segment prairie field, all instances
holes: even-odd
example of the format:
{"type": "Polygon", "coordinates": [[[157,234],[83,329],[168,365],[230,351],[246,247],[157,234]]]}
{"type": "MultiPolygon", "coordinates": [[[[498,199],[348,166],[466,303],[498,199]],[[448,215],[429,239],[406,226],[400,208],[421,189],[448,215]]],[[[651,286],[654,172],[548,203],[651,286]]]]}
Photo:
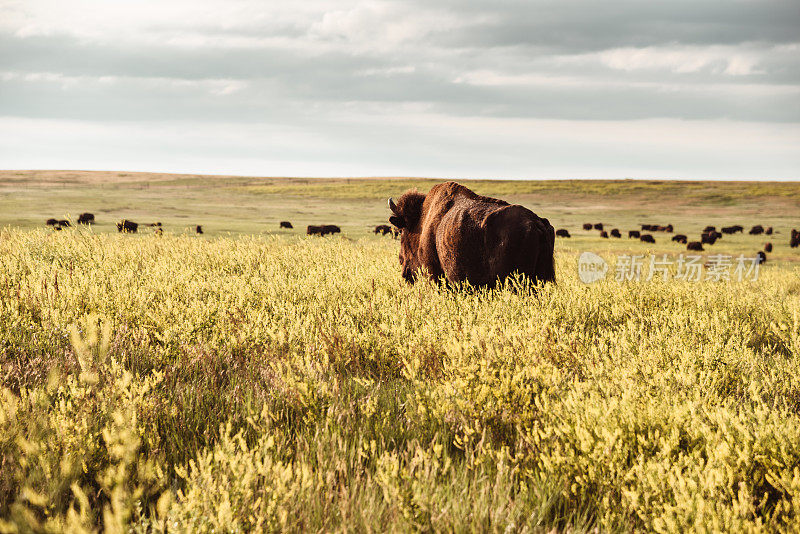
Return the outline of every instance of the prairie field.
{"type": "Polygon", "coordinates": [[[307,180],[6,171],[0,174],[0,418],[0,532],[222,532],[299,531],[660,532],[797,532],[800,524],[800,249],[788,248],[789,228],[800,228],[800,184],[668,182],[474,182],[476,192],[522,202],[575,236],[556,240],[556,283],[537,287],[517,278],[494,290],[405,283],[399,275],[397,240],[372,235],[369,226],[386,222],[385,197],[436,183],[419,179],[307,180]],[[774,225],[774,236],[729,235],[705,253],[754,254],[769,239],[776,247],[756,276],[743,280],[617,280],[612,270],[618,254],[678,254],[686,250],[656,233],[656,245],[600,238],[579,224],[602,221],[626,231],[640,222],[674,223],[677,231],[696,235],[705,224],[774,225]],[[612,266],[608,277],[590,285],[579,281],[577,259],[582,251],[596,252],[612,266]],[[113,223],[122,218],[164,221],[165,234],[116,234],[113,223]],[[85,210],[97,213],[98,225],[53,231],[44,227],[44,218],[74,216],[85,210]],[[304,224],[340,223],[343,235],[321,238],[304,236],[304,224]],[[277,220],[298,220],[294,231],[277,231],[277,220]],[[186,229],[200,223],[210,231],[199,237],[186,229]]]}

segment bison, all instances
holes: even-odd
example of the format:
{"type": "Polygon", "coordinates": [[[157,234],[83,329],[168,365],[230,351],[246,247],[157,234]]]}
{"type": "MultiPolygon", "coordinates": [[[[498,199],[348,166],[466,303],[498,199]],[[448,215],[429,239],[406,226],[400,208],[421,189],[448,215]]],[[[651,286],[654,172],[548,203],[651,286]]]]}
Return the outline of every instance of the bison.
{"type": "Polygon", "coordinates": [[[603,230],[603,231],[600,232],[600,237],[603,238],[607,238],[609,237],[608,232],[603,230]]]}
{"type": "Polygon", "coordinates": [[[677,234],[672,237],[672,242],[677,242],[682,244],[686,244],[688,239],[686,235],[681,234],[677,234]]]}
{"type": "Polygon", "coordinates": [[[654,226],[649,224],[640,224],[642,232],[643,231],[653,231],[654,226]]]}
{"type": "Polygon", "coordinates": [[[694,241],[696,242],[689,242],[687,245],[687,250],[694,251],[704,251],[704,249],[701,242],[694,241]]]}
{"type": "Polygon", "coordinates": [[[322,227],[321,226],[313,225],[308,225],[307,228],[307,235],[324,235],[322,231],[322,227]]]}
{"type": "Polygon", "coordinates": [[[196,234],[203,234],[203,230],[201,225],[197,225],[195,229],[196,230],[196,234]]]}
{"type": "Polygon", "coordinates": [[[613,237],[617,238],[621,238],[621,235],[619,229],[615,228],[611,230],[610,235],[613,237]]]}
{"type": "Polygon", "coordinates": [[[341,231],[340,227],[336,225],[322,225],[321,227],[322,231],[322,235],[340,233],[341,231]]]}
{"type": "Polygon", "coordinates": [[[291,222],[287,221],[281,221],[279,224],[279,228],[293,229],[293,226],[291,222]]]}
{"type": "Polygon", "coordinates": [[[591,230],[593,229],[593,225],[590,223],[587,223],[583,224],[583,229],[586,230],[591,230]]]}
{"type": "Polygon", "coordinates": [[[716,227],[714,226],[707,226],[703,229],[703,233],[715,232],[716,231],[716,227]]]}
{"type": "Polygon", "coordinates": [[[95,215],[87,212],[88,213],[83,213],[79,215],[78,222],[78,224],[82,224],[86,225],[93,224],[95,221],[95,215]]]}
{"type": "Polygon", "coordinates": [[[790,243],[790,247],[793,248],[797,248],[800,244],[800,232],[794,229],[793,228],[791,232],[790,243]]]}
{"type": "Polygon", "coordinates": [[[116,224],[119,233],[137,233],[139,224],[132,221],[124,219],[116,224]]]}
{"type": "Polygon", "coordinates": [[[649,234],[642,234],[639,239],[643,242],[655,244],[655,240],[653,236],[649,234]]]}
{"type": "Polygon", "coordinates": [[[570,238],[571,236],[568,230],[564,229],[558,229],[555,233],[555,235],[559,237],[570,238]]]}
{"type": "Polygon", "coordinates": [[[765,234],[768,235],[772,235],[773,233],[773,227],[770,226],[765,229],[765,234]]]}
{"type": "Polygon", "coordinates": [[[640,231],[636,230],[630,230],[629,232],[628,230],[628,235],[629,239],[632,238],[634,238],[639,239],[641,234],[640,235],[640,231]]]}
{"type": "Polygon", "coordinates": [[[763,226],[759,225],[754,225],[749,232],[750,235],[759,235],[765,232],[763,226]]]}
{"type": "Polygon", "coordinates": [[[47,219],[46,224],[46,225],[51,226],[58,226],[59,221],[58,220],[54,218],[47,219]]]}
{"type": "Polygon", "coordinates": [[[431,279],[438,280],[442,277],[449,282],[467,282],[474,286],[491,287],[516,272],[525,275],[534,281],[555,281],[554,262],[554,228],[548,221],[521,205],[512,205],[502,200],[481,196],[454,181],[435,185],[426,195],[413,190],[403,194],[396,202],[390,198],[388,202],[392,214],[389,220],[395,227],[402,229],[400,240],[400,259],[403,279],[413,283],[423,270],[431,279]]]}
{"type": "Polygon", "coordinates": [[[388,225],[379,225],[375,227],[373,231],[375,235],[379,234],[384,235],[391,234],[392,232],[392,228],[388,225]]]}
{"type": "Polygon", "coordinates": [[[764,247],[764,251],[768,253],[771,253],[773,249],[773,246],[771,242],[767,242],[764,247]]]}
{"type": "Polygon", "coordinates": [[[706,244],[713,245],[716,241],[718,239],[717,234],[716,232],[704,232],[701,236],[701,243],[706,244]]]}
{"type": "Polygon", "coordinates": [[[758,251],[756,256],[757,258],[757,262],[758,264],[762,264],[766,263],[767,259],[767,257],[764,251],[758,251]]]}

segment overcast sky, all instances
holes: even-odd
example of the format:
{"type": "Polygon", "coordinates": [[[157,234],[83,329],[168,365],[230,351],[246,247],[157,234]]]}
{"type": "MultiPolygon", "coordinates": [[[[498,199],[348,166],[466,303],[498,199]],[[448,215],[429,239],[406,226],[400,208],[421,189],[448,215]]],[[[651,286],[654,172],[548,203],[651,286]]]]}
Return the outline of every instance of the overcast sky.
{"type": "Polygon", "coordinates": [[[613,0],[491,1],[423,0],[381,1],[125,0],[0,0],[0,168],[98,169],[298,176],[415,176],[517,178],[573,178],[800,179],[800,0],[613,0]]]}

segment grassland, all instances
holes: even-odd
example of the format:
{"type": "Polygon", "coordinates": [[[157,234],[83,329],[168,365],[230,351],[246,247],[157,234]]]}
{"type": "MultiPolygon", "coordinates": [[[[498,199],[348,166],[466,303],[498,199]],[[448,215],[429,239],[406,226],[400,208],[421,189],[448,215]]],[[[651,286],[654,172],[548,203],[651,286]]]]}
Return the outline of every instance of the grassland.
{"type": "MultiPolygon", "coordinates": [[[[253,531],[661,531],[796,531],[800,516],[800,268],[797,249],[776,250],[755,282],[653,281],[580,283],[575,264],[579,251],[594,250],[611,262],[622,250],[656,251],[673,245],[601,240],[593,232],[557,242],[557,282],[534,291],[522,282],[493,291],[443,290],[426,283],[409,286],[398,277],[397,241],[369,235],[366,226],[385,217],[383,184],[370,181],[374,197],[352,200],[300,194],[253,192],[246,178],[230,188],[193,185],[182,194],[136,175],[122,185],[96,175],[80,178],[62,194],[28,176],[15,189],[4,180],[5,224],[28,217],[39,229],[5,227],[0,239],[0,531],[253,531]],[[118,217],[128,216],[117,200],[140,217],[159,215],[169,204],[188,219],[203,213],[221,223],[209,236],[184,235],[177,223],[162,235],[119,235],[102,226],[51,232],[36,221],[58,209],[34,206],[34,199],[50,199],[74,214],[86,210],[118,217]],[[273,223],[295,209],[345,226],[345,236],[325,239],[274,233],[273,223]],[[205,213],[215,205],[236,220],[225,230],[225,213],[205,213]],[[274,204],[274,220],[254,213],[274,204]]],[[[568,192],[518,192],[513,195],[551,219],[604,221],[659,222],[662,213],[676,225],[772,223],[786,235],[797,212],[796,197],[767,194],[748,197],[739,186],[710,184],[707,191],[735,198],[732,205],[683,196],[671,207],[651,191],[569,196],[568,192]]],[[[757,249],[763,237],[739,236],[722,240],[730,251],[757,249]]]]}

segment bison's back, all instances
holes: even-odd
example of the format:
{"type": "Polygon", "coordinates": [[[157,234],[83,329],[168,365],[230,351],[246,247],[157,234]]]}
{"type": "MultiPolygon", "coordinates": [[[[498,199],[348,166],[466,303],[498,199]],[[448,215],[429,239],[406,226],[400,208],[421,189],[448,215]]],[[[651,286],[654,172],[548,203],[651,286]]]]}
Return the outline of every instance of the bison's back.
{"type": "Polygon", "coordinates": [[[468,281],[472,284],[493,286],[498,279],[504,279],[515,272],[526,275],[533,280],[551,281],[555,278],[553,260],[555,230],[546,219],[541,219],[525,207],[517,205],[502,205],[479,202],[469,203],[457,202],[442,219],[436,237],[437,250],[443,273],[451,281],[468,281]]]}

